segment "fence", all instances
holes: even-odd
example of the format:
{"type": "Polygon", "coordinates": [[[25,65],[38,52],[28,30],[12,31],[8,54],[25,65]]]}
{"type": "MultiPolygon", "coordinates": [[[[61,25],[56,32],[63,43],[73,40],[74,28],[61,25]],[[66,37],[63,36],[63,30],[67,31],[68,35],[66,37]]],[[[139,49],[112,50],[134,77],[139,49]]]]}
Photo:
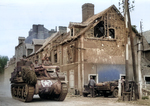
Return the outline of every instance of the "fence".
{"type": "Polygon", "coordinates": [[[150,84],[143,84],[142,87],[143,96],[150,96],[150,84]]]}

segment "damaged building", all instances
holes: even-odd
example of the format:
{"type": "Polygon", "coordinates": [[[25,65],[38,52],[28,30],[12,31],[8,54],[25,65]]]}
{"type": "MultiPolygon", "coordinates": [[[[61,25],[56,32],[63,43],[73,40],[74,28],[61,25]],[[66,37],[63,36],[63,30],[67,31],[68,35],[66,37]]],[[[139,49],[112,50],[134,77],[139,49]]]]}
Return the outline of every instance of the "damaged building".
{"type": "Polygon", "coordinates": [[[108,8],[105,10],[97,14],[94,14],[94,5],[89,3],[87,3],[82,6],[82,19],[83,19],[81,23],[74,22],[70,22],[69,26],[70,30],[70,38],[67,39],[61,43],[62,47],[62,51],[63,57],[62,64],[60,64],[62,71],[66,71],[68,78],[70,91],[74,91],[76,89],[80,91],[82,91],[84,84],[88,84],[88,82],[90,78],[90,76],[93,76],[96,82],[100,82],[116,80],[120,79],[120,75],[125,73],[125,45],[127,41],[127,37],[126,30],[124,22],[124,18],[120,13],[117,8],[113,5],[108,8]]]}
{"type": "Polygon", "coordinates": [[[83,89],[84,85],[89,83],[90,76],[94,76],[93,77],[97,83],[99,82],[116,80],[120,79],[120,75],[125,75],[125,44],[126,46],[128,36],[127,35],[125,25],[124,18],[116,7],[113,5],[101,12],[97,14],[94,14],[94,5],[90,3],[85,3],[82,7],[82,22],[70,22],[69,25],[70,32],[67,33],[66,28],[62,28],[63,31],[60,30],[60,31],[53,34],[48,38],[46,40],[43,45],[37,52],[32,55],[28,56],[28,59],[30,59],[34,61],[34,59],[38,59],[40,64],[42,58],[46,57],[50,57],[49,58],[53,65],[59,65],[61,69],[61,71],[65,73],[66,75],[66,79],[68,82],[68,87],[70,92],[74,92],[77,91],[81,92],[83,89]]]}

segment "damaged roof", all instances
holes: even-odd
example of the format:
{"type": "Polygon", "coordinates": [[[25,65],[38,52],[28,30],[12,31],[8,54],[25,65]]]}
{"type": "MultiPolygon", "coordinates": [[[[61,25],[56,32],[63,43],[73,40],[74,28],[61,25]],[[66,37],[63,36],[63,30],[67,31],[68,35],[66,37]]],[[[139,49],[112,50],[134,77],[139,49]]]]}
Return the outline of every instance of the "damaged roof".
{"type": "Polygon", "coordinates": [[[85,27],[89,24],[77,22],[70,22],[68,27],[71,28],[74,26],[81,27],[85,27]]]}
{"type": "Polygon", "coordinates": [[[120,12],[116,7],[115,5],[111,5],[110,7],[97,14],[96,14],[89,18],[85,21],[80,23],[81,22],[70,22],[69,24],[69,28],[73,27],[74,26],[81,26],[86,27],[87,26],[94,21],[99,18],[106,13],[112,8],[118,13],[119,16],[120,14],[121,19],[125,20],[124,19],[124,18],[120,12]]]}
{"type": "Polygon", "coordinates": [[[111,9],[114,9],[121,18],[123,21],[124,19],[124,18],[120,12],[116,7],[117,6],[113,5],[109,7],[103,11],[97,14],[96,14],[89,18],[85,21],[80,23],[78,22],[70,22],[69,27],[70,28],[74,26],[81,26],[81,27],[85,26],[86,27],[82,29],[79,33],[79,34],[76,35],[67,39],[60,43],[61,44],[62,44],[68,41],[75,39],[79,36],[83,34],[84,33],[93,26],[93,23],[95,25],[99,23],[100,22],[96,20],[99,19],[111,9]]]}
{"type": "Polygon", "coordinates": [[[115,5],[111,5],[111,6],[99,13],[94,15],[86,20],[86,21],[83,22],[83,24],[87,24],[91,23],[97,19],[99,18],[106,13],[111,9],[113,8],[118,14],[121,18],[121,19],[125,19],[124,18],[120,12],[116,7],[115,5]]]}

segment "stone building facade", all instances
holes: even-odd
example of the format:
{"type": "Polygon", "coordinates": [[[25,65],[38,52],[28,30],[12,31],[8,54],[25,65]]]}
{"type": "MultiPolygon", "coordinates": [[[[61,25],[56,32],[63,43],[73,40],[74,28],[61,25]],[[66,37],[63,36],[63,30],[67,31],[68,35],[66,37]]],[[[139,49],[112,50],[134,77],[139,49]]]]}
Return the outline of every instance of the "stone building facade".
{"type": "MultiPolygon", "coordinates": [[[[90,76],[93,76],[97,83],[98,82],[117,80],[120,79],[121,75],[125,75],[125,46],[128,40],[128,34],[127,36],[125,25],[124,18],[116,7],[113,5],[101,12],[97,14],[94,14],[94,5],[89,3],[87,3],[82,6],[83,15],[83,19],[81,23],[77,22],[70,22],[69,26],[70,30],[70,32],[66,33],[65,31],[61,33],[60,31],[47,38],[43,45],[35,54],[28,56],[28,59],[32,60],[34,59],[38,59],[40,63],[43,57],[48,56],[53,65],[57,65],[60,66],[62,73],[63,71],[66,75],[66,79],[68,82],[68,87],[70,92],[78,91],[81,93],[83,89],[85,84],[89,84],[88,83],[90,76]],[[88,13],[83,13],[86,12],[88,13]]],[[[132,73],[131,76],[133,76],[132,73]]]]}
{"type": "MultiPolygon", "coordinates": [[[[107,81],[117,80],[121,78],[121,76],[125,76],[126,72],[125,71],[125,57],[126,59],[125,53],[127,41],[129,45],[127,50],[129,51],[128,56],[129,54],[129,62],[128,66],[130,71],[129,80],[133,80],[132,60],[131,51],[131,45],[125,26],[124,18],[116,7],[113,5],[98,14],[94,14],[94,5],[90,3],[87,3],[82,6],[82,22],[70,22],[68,27],[71,31],[67,32],[67,27],[60,26],[58,32],[52,32],[55,30],[51,30],[50,35],[41,45],[34,45],[37,43],[32,38],[43,39],[46,35],[42,32],[47,29],[43,29],[41,25],[36,25],[38,26],[33,25],[33,29],[29,33],[29,37],[23,42],[27,42],[30,44],[26,44],[26,53],[29,60],[35,61],[35,58],[40,63],[43,58],[48,57],[52,64],[53,65],[58,65],[62,72],[66,73],[66,79],[68,83],[69,92],[79,91],[81,93],[86,83],[87,85],[91,75],[97,83],[107,81]],[[32,41],[27,39],[32,39],[32,41]]],[[[141,63],[142,77],[144,83],[150,83],[150,72],[149,74],[150,66],[150,41],[146,38],[150,36],[146,33],[143,38],[143,43],[141,63]]],[[[138,39],[140,38],[133,32],[134,38],[135,51],[136,59],[136,64],[137,66],[138,39]]],[[[16,49],[22,46],[22,39],[16,49]]]]}

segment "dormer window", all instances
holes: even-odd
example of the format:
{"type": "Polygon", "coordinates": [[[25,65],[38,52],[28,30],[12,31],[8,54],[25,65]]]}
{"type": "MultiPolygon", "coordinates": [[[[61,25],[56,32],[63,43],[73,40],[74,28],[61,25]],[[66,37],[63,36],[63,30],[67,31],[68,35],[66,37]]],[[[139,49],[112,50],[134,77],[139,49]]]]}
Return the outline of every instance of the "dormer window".
{"type": "Polygon", "coordinates": [[[73,28],[71,28],[71,36],[73,36],[73,28]]]}

